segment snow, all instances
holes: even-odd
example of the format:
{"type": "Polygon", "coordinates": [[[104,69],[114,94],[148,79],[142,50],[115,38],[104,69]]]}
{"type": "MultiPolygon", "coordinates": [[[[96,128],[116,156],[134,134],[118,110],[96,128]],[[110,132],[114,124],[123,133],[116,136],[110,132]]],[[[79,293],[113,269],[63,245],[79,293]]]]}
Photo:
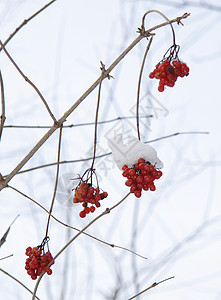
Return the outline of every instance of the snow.
{"type": "Polygon", "coordinates": [[[149,145],[143,143],[136,138],[132,136],[128,136],[127,144],[123,144],[123,136],[122,134],[118,134],[112,139],[108,139],[108,145],[112,151],[112,154],[117,165],[119,169],[122,169],[123,165],[128,165],[128,167],[132,167],[137,162],[139,158],[144,158],[146,162],[147,161],[149,162],[157,168],[159,169],[163,168],[163,164],[161,160],[158,158],[157,153],[155,149],[149,145]]]}

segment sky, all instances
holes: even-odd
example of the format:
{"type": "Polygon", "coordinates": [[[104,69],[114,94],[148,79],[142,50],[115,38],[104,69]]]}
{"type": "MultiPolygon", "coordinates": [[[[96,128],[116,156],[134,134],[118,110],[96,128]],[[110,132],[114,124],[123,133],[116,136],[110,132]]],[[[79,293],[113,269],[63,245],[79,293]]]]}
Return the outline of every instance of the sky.
{"type": "MultiPolygon", "coordinates": [[[[138,199],[131,195],[108,214],[93,223],[86,232],[106,242],[125,248],[111,247],[82,234],[57,258],[52,268],[53,274],[42,278],[36,294],[41,299],[54,299],[58,300],[81,299],[93,300],[114,299],[121,300],[130,298],[153,284],[174,276],[141,295],[138,299],[220,300],[221,296],[220,284],[221,262],[219,254],[221,249],[220,236],[221,209],[220,200],[221,159],[220,150],[220,85],[221,45],[219,40],[221,7],[218,1],[160,1],[138,0],[86,1],[57,0],[19,30],[6,46],[7,51],[25,75],[34,83],[46,100],[56,119],[60,118],[97,79],[101,75],[100,61],[108,68],[112,63],[137,37],[143,14],[149,10],[159,10],[171,20],[189,11],[190,16],[182,22],[185,26],[174,24],[176,44],[180,45],[179,58],[189,66],[190,72],[188,77],[178,79],[174,87],[160,93],[157,89],[158,81],[147,77],[172,44],[171,28],[167,26],[154,31],[154,37],[144,65],[140,93],[140,125],[141,141],[149,144],[156,149],[158,157],[164,164],[163,175],[156,183],[156,192],[147,191],[138,199]],[[127,250],[131,250],[146,258],[133,254],[127,250]]],[[[148,41],[144,38],[122,60],[102,83],[99,109],[96,154],[95,167],[100,187],[109,194],[95,212],[82,219],[78,216],[82,206],[72,203],[73,193],[72,188],[76,187],[76,177],[90,167],[93,151],[95,114],[98,92],[98,87],[73,111],[64,124],[72,126],[63,128],[62,133],[58,187],[52,214],[64,223],[81,229],[107,208],[116,205],[128,192],[124,178],[109,152],[108,140],[116,134],[122,134],[126,140],[129,135],[137,137],[136,124],[136,104],[138,80],[143,57],[148,41]]],[[[54,191],[59,131],[58,129],[20,170],[24,173],[16,174],[8,184],[13,188],[5,188],[0,192],[1,210],[0,236],[4,235],[13,220],[19,215],[11,226],[6,241],[0,248],[0,258],[13,255],[0,261],[0,268],[13,276],[33,291],[37,281],[31,280],[24,269],[26,247],[39,245],[44,237],[48,215],[37,203],[49,210],[54,191]],[[21,193],[36,201],[35,203],[21,193]]],[[[4,86],[6,122],[1,136],[0,157],[0,173],[5,177],[13,170],[49,129],[44,127],[53,126],[53,121],[36,91],[24,79],[2,50],[0,54],[0,65],[4,86]],[[14,128],[26,125],[34,128],[14,128]]],[[[18,26],[45,5],[47,1],[10,1],[2,0],[0,6],[0,39],[3,43],[18,26]]],[[[51,219],[49,229],[49,246],[54,256],[77,232],[51,219]]],[[[12,278],[0,271],[0,296],[4,299],[31,299],[31,294],[12,278]]],[[[144,27],[149,28],[165,21],[161,16],[153,12],[147,16],[144,27]]]]}

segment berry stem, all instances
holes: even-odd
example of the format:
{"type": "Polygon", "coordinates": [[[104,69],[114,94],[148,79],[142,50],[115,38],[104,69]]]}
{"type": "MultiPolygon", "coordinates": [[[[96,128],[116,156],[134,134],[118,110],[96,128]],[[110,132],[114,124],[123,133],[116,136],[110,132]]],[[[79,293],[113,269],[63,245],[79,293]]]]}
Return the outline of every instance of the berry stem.
{"type": "Polygon", "coordinates": [[[150,10],[148,11],[143,15],[141,28],[144,30],[145,30],[144,22],[145,20],[146,15],[150,13],[155,12],[159,14],[167,21],[171,28],[173,37],[173,45],[176,45],[175,40],[175,32],[173,27],[172,24],[171,20],[170,20],[161,12],[157,10],[150,10]]]}
{"type": "Polygon", "coordinates": [[[101,69],[100,67],[102,73],[101,73],[99,85],[98,90],[97,106],[96,108],[95,123],[94,140],[94,144],[93,157],[91,167],[92,170],[94,165],[96,153],[97,135],[97,130],[98,118],[99,106],[100,102],[101,88],[102,82],[105,77],[108,77],[109,79],[109,75],[107,75],[105,69],[105,65],[101,62],[100,61],[101,65],[101,69]]]}
{"type": "Polygon", "coordinates": [[[50,208],[47,223],[45,237],[46,240],[48,236],[48,231],[49,227],[50,219],[53,208],[54,203],[56,194],[58,181],[59,172],[60,158],[61,147],[62,131],[62,127],[63,129],[62,125],[60,128],[59,135],[58,147],[57,160],[57,165],[56,176],[54,190],[50,208]]]}
{"type": "Polygon", "coordinates": [[[140,71],[138,83],[137,94],[137,101],[136,112],[136,116],[137,128],[138,140],[140,140],[140,136],[139,123],[139,106],[140,90],[141,80],[144,67],[145,62],[147,55],[148,52],[153,39],[153,37],[152,35],[147,46],[143,59],[140,71]]]}

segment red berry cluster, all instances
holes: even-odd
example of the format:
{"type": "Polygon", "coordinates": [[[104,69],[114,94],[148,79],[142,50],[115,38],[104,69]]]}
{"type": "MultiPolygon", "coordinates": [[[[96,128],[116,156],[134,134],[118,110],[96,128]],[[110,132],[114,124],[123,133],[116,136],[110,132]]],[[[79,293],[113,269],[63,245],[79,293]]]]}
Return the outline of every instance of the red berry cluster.
{"type": "Polygon", "coordinates": [[[26,259],[25,268],[27,270],[27,274],[30,275],[33,280],[35,280],[42,272],[43,271],[47,272],[48,276],[52,274],[52,271],[48,265],[52,260],[52,266],[54,263],[53,258],[50,252],[42,253],[42,251],[37,247],[28,247],[25,254],[29,257],[26,259]]]}
{"type": "Polygon", "coordinates": [[[141,198],[142,189],[146,191],[148,190],[155,191],[156,188],[154,184],[154,179],[158,179],[162,176],[162,172],[159,170],[155,169],[155,167],[144,159],[143,158],[139,158],[137,163],[132,166],[134,167],[130,168],[126,165],[125,164],[122,168],[123,172],[122,175],[127,178],[126,182],[125,183],[126,186],[130,187],[130,192],[134,194],[137,198],[141,198]]]}
{"type": "Polygon", "coordinates": [[[100,187],[94,188],[92,185],[85,182],[81,182],[75,190],[75,192],[73,200],[74,203],[81,203],[84,208],[79,214],[80,217],[83,218],[88,214],[91,212],[93,213],[95,211],[95,207],[100,207],[101,203],[98,201],[102,200],[108,196],[108,192],[101,192],[99,188],[100,187]],[[89,207],[88,204],[92,204],[89,207]]]}
{"type": "Polygon", "coordinates": [[[157,64],[156,67],[153,72],[150,73],[149,76],[151,79],[155,78],[160,80],[158,88],[158,91],[162,92],[164,91],[164,87],[165,85],[171,87],[173,87],[178,77],[183,77],[188,75],[189,73],[189,67],[184,63],[178,60],[173,60],[172,63],[167,59],[157,64]]]}

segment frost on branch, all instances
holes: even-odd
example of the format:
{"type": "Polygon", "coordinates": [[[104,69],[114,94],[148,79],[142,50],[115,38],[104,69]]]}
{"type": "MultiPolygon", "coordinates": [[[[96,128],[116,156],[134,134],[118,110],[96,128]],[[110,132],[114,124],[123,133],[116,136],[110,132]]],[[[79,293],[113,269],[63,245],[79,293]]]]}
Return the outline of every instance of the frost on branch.
{"type": "Polygon", "coordinates": [[[120,171],[125,164],[129,167],[131,167],[137,162],[139,158],[143,158],[154,166],[159,169],[163,168],[163,164],[161,160],[157,157],[157,153],[155,149],[149,145],[143,143],[136,138],[132,136],[130,136],[129,135],[127,144],[123,144],[123,135],[121,134],[117,134],[113,139],[109,139],[108,141],[108,145],[112,151],[113,156],[116,163],[120,171]]]}

